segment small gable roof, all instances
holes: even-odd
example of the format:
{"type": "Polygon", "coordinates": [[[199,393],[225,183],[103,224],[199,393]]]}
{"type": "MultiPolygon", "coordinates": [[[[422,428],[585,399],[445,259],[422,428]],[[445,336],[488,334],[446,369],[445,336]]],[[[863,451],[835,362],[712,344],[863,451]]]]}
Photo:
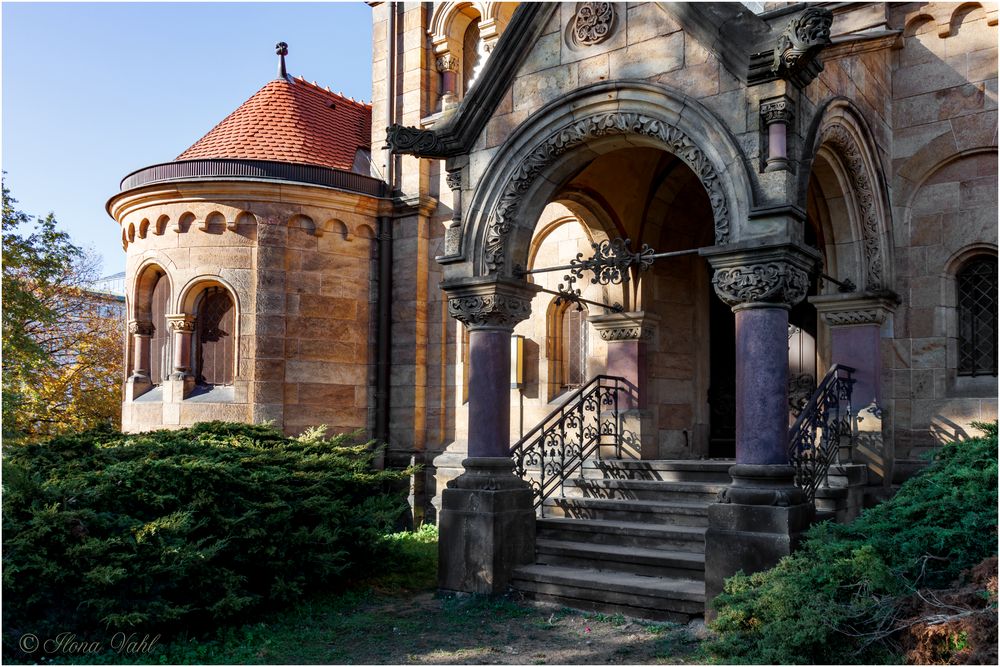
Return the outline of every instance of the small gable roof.
{"type": "Polygon", "coordinates": [[[225,158],[305,164],[350,171],[354,165],[358,149],[370,150],[371,132],[371,105],[351,100],[298,77],[276,79],[268,83],[193,145],[178,156],[176,161],[225,158]]]}

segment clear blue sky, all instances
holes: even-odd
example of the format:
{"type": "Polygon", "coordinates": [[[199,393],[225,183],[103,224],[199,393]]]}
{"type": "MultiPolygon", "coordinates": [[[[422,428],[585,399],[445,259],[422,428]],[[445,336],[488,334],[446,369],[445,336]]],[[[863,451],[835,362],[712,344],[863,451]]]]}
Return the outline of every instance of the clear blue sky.
{"type": "Polygon", "coordinates": [[[371,99],[371,9],[363,3],[70,3],[34,4],[2,3],[2,169],[19,209],[40,217],[52,211],[77,244],[94,250],[103,257],[104,275],[125,270],[118,226],[105,212],[104,205],[127,173],[153,163],[171,161],[277,74],[276,41],[289,43],[288,71],[359,99],[371,99]]]}

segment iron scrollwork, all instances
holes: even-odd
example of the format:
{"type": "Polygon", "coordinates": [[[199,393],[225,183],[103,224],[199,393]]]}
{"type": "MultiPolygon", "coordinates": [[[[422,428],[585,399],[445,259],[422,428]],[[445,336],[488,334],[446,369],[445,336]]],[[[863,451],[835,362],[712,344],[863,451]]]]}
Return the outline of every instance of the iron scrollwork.
{"type": "Polygon", "coordinates": [[[630,392],[630,385],[621,377],[599,375],[575,391],[564,404],[552,412],[511,448],[515,474],[526,481],[533,491],[535,509],[544,517],[544,500],[557,492],[564,496],[564,485],[576,471],[582,473],[584,461],[594,457],[600,458],[600,447],[614,447],[616,458],[621,456],[623,446],[635,442],[635,435],[622,428],[619,409],[620,401],[630,392]]]}
{"type": "Polygon", "coordinates": [[[840,462],[841,447],[853,447],[854,422],[851,404],[852,389],[855,381],[852,377],[853,368],[834,364],[803,407],[789,433],[788,458],[795,471],[795,485],[801,488],[810,502],[814,502],[816,491],[819,486],[828,484],[829,466],[840,462]]]}

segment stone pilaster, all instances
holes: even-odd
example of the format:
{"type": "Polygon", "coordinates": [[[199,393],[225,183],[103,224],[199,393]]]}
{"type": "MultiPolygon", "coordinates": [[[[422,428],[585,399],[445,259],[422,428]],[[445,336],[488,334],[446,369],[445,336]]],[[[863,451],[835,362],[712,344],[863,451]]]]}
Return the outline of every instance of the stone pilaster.
{"type": "Polygon", "coordinates": [[[150,374],[151,337],[153,333],[153,326],[151,322],[133,320],[128,323],[128,329],[133,347],[133,365],[125,387],[126,401],[132,401],[148,391],[154,386],[150,374]]]}
{"type": "Polygon", "coordinates": [[[808,298],[831,331],[831,363],[853,368],[852,408],[857,416],[857,430],[852,460],[866,463],[871,473],[885,484],[891,484],[894,456],[891,439],[883,439],[883,401],[881,385],[881,340],[883,324],[889,319],[897,304],[896,300],[883,293],[864,292],[815,296],[808,298]]]}
{"type": "MultiPolygon", "coordinates": [[[[706,605],[721,592],[725,580],[739,570],[749,573],[773,567],[781,557],[789,554],[812,519],[815,510],[793,483],[794,471],[788,462],[787,351],[788,310],[805,297],[809,286],[809,275],[818,261],[818,252],[787,243],[766,246],[717,248],[704,251],[715,272],[712,284],[718,297],[734,310],[736,321],[736,465],[729,470],[734,482],[709,509],[706,538],[706,605]]],[[[713,614],[708,605],[705,613],[713,614]]]]}
{"type": "MultiPolygon", "coordinates": [[[[632,394],[618,398],[623,430],[633,435],[629,440],[639,443],[640,451],[622,453],[643,458],[658,458],[657,430],[654,416],[648,408],[648,384],[649,348],[656,335],[659,317],[653,313],[639,311],[593,315],[588,319],[600,337],[607,342],[607,374],[622,377],[632,385],[632,394]]],[[[602,455],[616,456],[610,449],[602,455]]]]}
{"type": "Polygon", "coordinates": [[[441,284],[448,296],[448,313],[469,328],[470,359],[469,380],[469,458],[463,461],[464,473],[448,483],[442,494],[442,507],[439,518],[439,587],[445,590],[480,593],[502,593],[507,589],[513,569],[534,560],[535,517],[531,490],[526,482],[514,476],[512,460],[509,453],[509,409],[510,337],[515,325],[529,316],[531,299],[537,288],[523,281],[491,278],[477,278],[441,284]]]}

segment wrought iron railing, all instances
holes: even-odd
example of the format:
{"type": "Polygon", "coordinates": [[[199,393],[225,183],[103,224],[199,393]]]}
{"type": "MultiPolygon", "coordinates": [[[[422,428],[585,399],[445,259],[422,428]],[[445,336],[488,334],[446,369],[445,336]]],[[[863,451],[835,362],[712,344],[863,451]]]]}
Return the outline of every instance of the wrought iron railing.
{"type": "Polygon", "coordinates": [[[544,517],[544,500],[556,492],[564,497],[564,484],[578,470],[582,476],[584,461],[593,456],[600,456],[602,447],[614,447],[615,458],[620,458],[628,437],[622,426],[620,407],[634,394],[634,386],[622,377],[598,375],[568,396],[561,406],[554,410],[512,447],[511,452],[515,465],[515,474],[528,482],[533,490],[535,509],[544,517]]]}
{"type": "Polygon", "coordinates": [[[789,459],[795,470],[795,484],[803,489],[809,501],[814,503],[817,487],[829,485],[829,468],[835,463],[840,463],[840,452],[846,438],[848,447],[852,445],[855,427],[851,404],[852,388],[855,381],[851,376],[856,369],[842,365],[834,365],[829,370],[799,414],[789,432],[789,459]]]}

